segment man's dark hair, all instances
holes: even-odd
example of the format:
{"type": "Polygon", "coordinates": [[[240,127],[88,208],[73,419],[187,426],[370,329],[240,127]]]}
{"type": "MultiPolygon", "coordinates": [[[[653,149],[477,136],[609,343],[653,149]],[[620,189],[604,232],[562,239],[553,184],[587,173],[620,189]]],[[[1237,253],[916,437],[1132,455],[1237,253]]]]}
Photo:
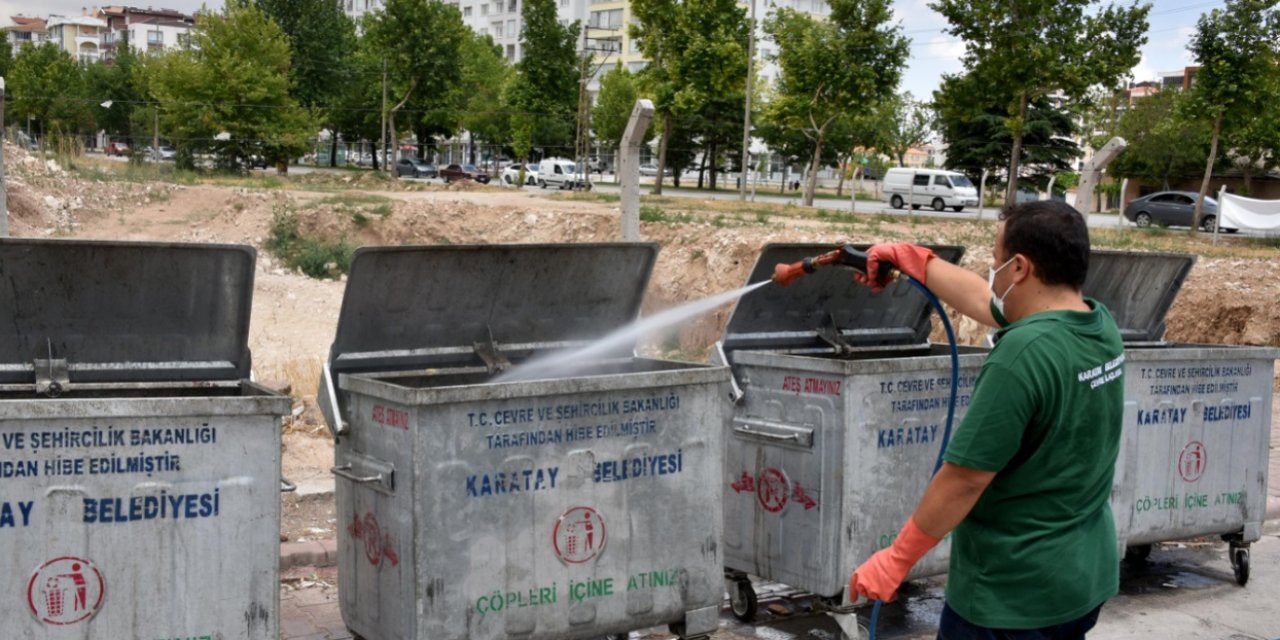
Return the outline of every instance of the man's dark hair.
{"type": "Polygon", "coordinates": [[[1008,257],[1021,253],[1031,261],[1040,280],[1048,285],[1070,285],[1079,290],[1083,285],[1087,275],[1090,253],[1090,244],[1085,220],[1075,209],[1062,202],[1049,200],[1021,203],[1003,207],[999,217],[1004,222],[1003,247],[1008,257]]]}

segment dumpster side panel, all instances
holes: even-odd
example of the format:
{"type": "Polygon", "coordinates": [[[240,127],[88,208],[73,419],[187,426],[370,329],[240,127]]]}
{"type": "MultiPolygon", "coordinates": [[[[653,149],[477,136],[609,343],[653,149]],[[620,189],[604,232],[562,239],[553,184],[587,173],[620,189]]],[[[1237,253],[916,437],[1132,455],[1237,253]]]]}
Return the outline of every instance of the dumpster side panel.
{"type": "MultiPolygon", "coordinates": [[[[190,415],[181,399],[149,400],[112,399],[114,418],[93,417],[95,408],[107,400],[0,401],[0,569],[6,597],[0,599],[0,616],[9,637],[171,638],[208,636],[230,640],[273,640],[279,636],[278,599],[280,436],[278,413],[190,415]],[[23,406],[38,408],[43,417],[23,417],[23,406]]],[[[223,406],[255,406],[255,402],[227,398],[223,406]]]]}
{"type": "Polygon", "coordinates": [[[341,613],[348,628],[364,637],[403,640],[416,638],[414,610],[418,605],[413,549],[415,512],[417,508],[413,467],[415,438],[412,430],[417,423],[417,412],[409,405],[352,393],[348,410],[350,433],[342,438],[335,449],[335,463],[340,473],[335,479],[335,495],[338,521],[338,566],[342,588],[339,592],[341,613]]]}
{"type": "MultiPolygon", "coordinates": [[[[381,617],[360,634],[372,640],[406,637],[451,640],[520,637],[534,640],[596,637],[664,623],[684,623],[706,617],[685,614],[719,606],[724,594],[720,484],[728,368],[717,383],[679,383],[706,373],[669,372],[654,376],[674,383],[578,393],[511,394],[512,387],[572,388],[557,382],[486,386],[492,399],[412,404],[417,397],[441,398],[443,388],[415,395],[413,391],[363,379],[360,384],[384,398],[401,398],[410,406],[412,447],[398,446],[400,454],[411,454],[412,486],[403,483],[398,465],[396,494],[411,496],[412,506],[388,499],[368,503],[378,522],[397,522],[401,514],[413,513],[412,530],[395,527],[401,569],[414,578],[415,600],[387,597],[400,604],[384,607],[365,601],[359,606],[377,608],[381,617]],[[388,619],[395,615],[416,620],[409,637],[388,619]]],[[[715,630],[713,616],[688,631],[691,635],[715,630]]],[[[458,387],[471,395],[477,387],[458,387]]]]}
{"type": "Polygon", "coordinates": [[[726,566],[831,596],[840,593],[839,567],[829,561],[839,553],[842,493],[849,470],[840,457],[846,435],[843,394],[849,393],[838,376],[818,375],[766,366],[741,366],[734,369],[745,395],[727,435],[724,490],[726,566]]]}
{"type": "Polygon", "coordinates": [[[1273,350],[1242,347],[1229,350],[1181,347],[1165,349],[1128,349],[1125,379],[1127,402],[1124,429],[1124,467],[1130,475],[1123,479],[1124,488],[1117,495],[1123,502],[1114,506],[1120,540],[1130,545],[1188,538],[1202,535],[1243,533],[1245,543],[1258,539],[1265,516],[1274,360],[1273,350]]]}
{"type": "MultiPolygon", "coordinates": [[[[916,505],[931,477],[945,427],[950,385],[950,358],[928,357],[853,361],[740,352],[735,372],[746,397],[737,410],[726,453],[726,566],[827,596],[840,595],[852,570],[876,551],[889,545],[916,505]],[[812,447],[803,447],[787,437],[798,436],[806,443],[811,431],[812,447]],[[743,435],[743,428],[770,433],[743,435]]],[[[958,426],[984,355],[965,355],[960,358],[960,382],[955,419],[958,426]]],[[[912,578],[946,573],[950,541],[945,541],[913,568],[912,578]]]]}

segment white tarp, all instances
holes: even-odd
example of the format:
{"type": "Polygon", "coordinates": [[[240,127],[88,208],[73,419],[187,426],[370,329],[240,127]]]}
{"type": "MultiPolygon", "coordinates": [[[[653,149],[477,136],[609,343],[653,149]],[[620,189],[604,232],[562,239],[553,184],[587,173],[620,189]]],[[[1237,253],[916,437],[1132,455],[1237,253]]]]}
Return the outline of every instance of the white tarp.
{"type": "Polygon", "coordinates": [[[1257,230],[1280,231],[1280,200],[1260,200],[1243,197],[1228,193],[1223,193],[1218,201],[1219,227],[1257,230]]]}

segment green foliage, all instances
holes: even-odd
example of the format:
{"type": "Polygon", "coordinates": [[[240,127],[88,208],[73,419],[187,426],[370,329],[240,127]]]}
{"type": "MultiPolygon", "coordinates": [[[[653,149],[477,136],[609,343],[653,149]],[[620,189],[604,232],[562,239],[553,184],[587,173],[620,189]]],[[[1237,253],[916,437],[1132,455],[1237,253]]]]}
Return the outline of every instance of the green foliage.
{"type": "Polygon", "coordinates": [[[302,233],[296,213],[286,207],[278,207],[273,213],[272,227],[264,245],[267,250],[288,266],[314,278],[336,278],[349,270],[351,257],[355,249],[345,240],[334,242],[307,236],[302,233]]]}
{"type": "MultiPolygon", "coordinates": [[[[997,116],[1009,131],[1011,147],[1004,152],[1009,161],[1010,194],[1019,175],[1020,147],[1030,125],[1029,108],[1040,99],[1059,90],[1072,99],[1083,98],[1092,86],[1112,87],[1139,62],[1141,46],[1146,43],[1148,4],[1124,7],[1111,4],[1099,8],[1093,0],[1030,1],[1024,0],[933,0],[929,6],[943,15],[951,23],[946,33],[965,40],[966,52],[963,58],[966,74],[979,77],[996,91],[970,92],[966,97],[981,95],[989,99],[975,105],[978,113],[997,116]]],[[[964,85],[944,80],[942,92],[964,85]]]]}
{"type": "MultiPolygon", "coordinates": [[[[1007,168],[1015,136],[1007,125],[1010,114],[1007,100],[1001,98],[1002,88],[976,74],[946,76],[935,97],[936,128],[949,146],[945,167],[967,174],[977,184],[984,169],[995,175],[1002,168],[1007,168]]],[[[1018,158],[1022,185],[1044,187],[1051,175],[1070,170],[1070,161],[1080,154],[1080,148],[1070,139],[1076,130],[1072,114],[1055,105],[1047,98],[1041,97],[1029,102],[1023,122],[1018,158]]],[[[988,185],[999,184],[999,180],[989,179],[988,185]]]]}
{"type": "MultiPolygon", "coordinates": [[[[623,135],[639,94],[635,75],[618,62],[616,66],[602,77],[596,106],[592,109],[592,128],[600,145],[611,151],[620,147],[623,135]]],[[[647,144],[653,139],[655,132],[651,123],[640,144],[647,144]]]]}
{"type": "Polygon", "coordinates": [[[930,135],[930,116],[924,104],[915,101],[910,91],[888,97],[879,103],[876,114],[881,134],[879,147],[896,159],[898,166],[905,166],[904,157],[908,150],[927,141],[930,135]]]}
{"type": "Polygon", "coordinates": [[[511,135],[517,156],[525,160],[534,147],[568,148],[574,142],[580,73],[576,51],[576,43],[581,26],[576,22],[566,26],[558,22],[555,0],[525,0],[522,7],[523,29],[521,33],[522,58],[516,65],[518,73],[504,96],[511,112],[511,135]]]}
{"type": "Polygon", "coordinates": [[[12,45],[7,38],[0,38],[0,77],[8,77],[13,61],[12,45]]]}
{"type": "Polygon", "coordinates": [[[92,131],[94,123],[82,66],[51,42],[46,42],[38,46],[24,46],[13,60],[6,90],[9,98],[9,119],[15,122],[23,122],[30,117],[38,131],[54,138],[71,137],[78,133],[88,133],[92,131]]]}
{"type": "Polygon", "coordinates": [[[275,164],[304,153],[316,129],[315,119],[289,95],[290,52],[288,42],[280,28],[255,6],[239,6],[229,2],[222,14],[205,14],[192,32],[192,46],[147,59],[143,72],[149,93],[159,102],[161,126],[177,147],[180,166],[190,166],[192,154],[200,152],[214,153],[221,167],[239,170],[250,155],[261,155],[275,164]]]}
{"type": "Polygon", "coordinates": [[[774,58],[779,67],[777,100],[782,101],[773,112],[783,120],[779,124],[800,129],[812,142],[811,178],[805,193],[804,205],[811,205],[816,185],[816,169],[822,158],[822,147],[831,126],[840,118],[849,115],[856,105],[875,104],[887,99],[896,91],[908,54],[909,39],[902,35],[902,27],[894,23],[889,0],[830,0],[831,13],[829,21],[820,21],[807,14],[789,9],[778,10],[765,22],[765,31],[778,43],[779,51],[774,58]]]}
{"type": "Polygon", "coordinates": [[[340,4],[331,0],[255,0],[256,5],[280,27],[288,41],[292,54],[290,70],[290,94],[305,108],[327,108],[336,105],[340,85],[335,80],[349,77],[351,60],[356,44],[355,24],[343,11],[340,4]]]}
{"type": "Polygon", "coordinates": [[[454,90],[454,104],[459,116],[455,126],[470,132],[475,140],[491,142],[508,141],[510,126],[509,114],[500,107],[504,92],[514,77],[514,70],[503,54],[500,45],[495,44],[490,36],[471,33],[464,41],[460,81],[454,90]]]}
{"type": "Polygon", "coordinates": [[[1191,114],[1189,94],[1176,90],[1166,90],[1138,99],[1119,119],[1116,134],[1125,139],[1129,146],[1109,165],[1108,171],[1111,175],[1124,178],[1136,178],[1168,190],[1170,180],[1193,175],[1202,170],[1208,158],[1212,129],[1211,124],[1191,114]]]}

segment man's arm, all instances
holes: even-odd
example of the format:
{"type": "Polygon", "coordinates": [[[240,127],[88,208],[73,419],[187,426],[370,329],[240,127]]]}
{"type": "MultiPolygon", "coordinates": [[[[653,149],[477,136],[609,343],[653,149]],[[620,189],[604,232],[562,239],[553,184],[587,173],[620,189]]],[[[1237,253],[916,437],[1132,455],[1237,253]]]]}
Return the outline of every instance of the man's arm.
{"type": "Polygon", "coordinates": [[[926,285],[942,302],[969,317],[989,327],[996,327],[997,324],[990,310],[990,306],[992,294],[985,279],[969,270],[941,259],[928,260],[926,285]]]}
{"type": "Polygon", "coordinates": [[[972,469],[947,462],[932,479],[912,517],[919,528],[932,537],[940,539],[944,537],[963,521],[994,478],[996,473],[972,469]]]}

